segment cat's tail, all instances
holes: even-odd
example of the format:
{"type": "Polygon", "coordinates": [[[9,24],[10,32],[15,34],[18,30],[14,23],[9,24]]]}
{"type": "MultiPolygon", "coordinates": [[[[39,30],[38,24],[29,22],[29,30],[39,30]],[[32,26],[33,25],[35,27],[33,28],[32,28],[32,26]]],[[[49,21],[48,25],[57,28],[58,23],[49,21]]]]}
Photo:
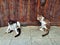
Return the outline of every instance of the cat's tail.
{"type": "Polygon", "coordinates": [[[47,32],[41,36],[43,37],[49,34],[49,31],[45,31],[47,32]]]}
{"type": "Polygon", "coordinates": [[[21,29],[19,27],[18,30],[17,28],[18,34],[14,36],[17,37],[21,34],[21,29]]]}

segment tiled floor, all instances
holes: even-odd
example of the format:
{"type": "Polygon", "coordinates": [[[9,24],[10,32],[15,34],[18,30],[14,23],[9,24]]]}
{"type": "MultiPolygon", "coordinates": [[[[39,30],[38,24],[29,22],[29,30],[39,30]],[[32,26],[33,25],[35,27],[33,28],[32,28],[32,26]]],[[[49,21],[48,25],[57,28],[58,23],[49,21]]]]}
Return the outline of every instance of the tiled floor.
{"type": "Polygon", "coordinates": [[[15,37],[15,32],[9,33],[10,34],[5,33],[7,27],[1,27],[0,30],[0,45],[60,45],[60,27],[54,26],[51,27],[49,35],[48,35],[45,37],[40,36],[45,32],[43,32],[39,30],[38,31],[38,26],[25,26],[27,27],[22,27],[21,34],[19,37],[15,38],[14,35],[15,37]]]}

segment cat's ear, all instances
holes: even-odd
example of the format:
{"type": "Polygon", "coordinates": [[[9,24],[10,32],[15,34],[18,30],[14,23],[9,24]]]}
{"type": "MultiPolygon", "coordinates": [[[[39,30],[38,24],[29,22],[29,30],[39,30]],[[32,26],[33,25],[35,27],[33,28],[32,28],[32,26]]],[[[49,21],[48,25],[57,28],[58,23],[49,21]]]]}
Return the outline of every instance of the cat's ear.
{"type": "Polygon", "coordinates": [[[43,16],[38,14],[37,17],[41,17],[43,16]]]}

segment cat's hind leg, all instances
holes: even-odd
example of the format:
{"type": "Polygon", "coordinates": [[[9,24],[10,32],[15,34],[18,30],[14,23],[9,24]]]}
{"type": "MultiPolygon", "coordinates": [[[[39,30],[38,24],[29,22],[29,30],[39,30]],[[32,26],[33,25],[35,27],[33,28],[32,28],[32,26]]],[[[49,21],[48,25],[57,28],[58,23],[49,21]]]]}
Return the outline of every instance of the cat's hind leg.
{"type": "Polygon", "coordinates": [[[45,34],[42,35],[42,37],[43,37],[49,34],[49,29],[45,26],[44,28],[45,34]]]}
{"type": "Polygon", "coordinates": [[[40,30],[43,31],[44,31],[44,28],[42,24],[40,30]]]}
{"type": "Polygon", "coordinates": [[[42,31],[44,31],[44,29],[42,28],[39,29],[42,31]]]}

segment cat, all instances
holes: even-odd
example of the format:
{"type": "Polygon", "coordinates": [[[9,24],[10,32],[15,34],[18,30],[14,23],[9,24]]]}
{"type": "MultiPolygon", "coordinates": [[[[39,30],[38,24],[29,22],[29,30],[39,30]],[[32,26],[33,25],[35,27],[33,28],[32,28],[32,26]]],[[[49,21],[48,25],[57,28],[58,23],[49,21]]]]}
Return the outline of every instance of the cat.
{"type": "Polygon", "coordinates": [[[37,15],[37,19],[41,24],[41,28],[40,29],[41,31],[45,31],[46,33],[41,36],[43,37],[49,34],[49,31],[51,26],[50,21],[43,16],[41,15],[37,15]]]}
{"type": "Polygon", "coordinates": [[[6,31],[8,33],[14,32],[12,31],[14,30],[15,31],[17,35],[14,36],[17,37],[21,34],[20,22],[18,21],[13,20],[9,20],[8,23],[8,27],[6,31]]]}

